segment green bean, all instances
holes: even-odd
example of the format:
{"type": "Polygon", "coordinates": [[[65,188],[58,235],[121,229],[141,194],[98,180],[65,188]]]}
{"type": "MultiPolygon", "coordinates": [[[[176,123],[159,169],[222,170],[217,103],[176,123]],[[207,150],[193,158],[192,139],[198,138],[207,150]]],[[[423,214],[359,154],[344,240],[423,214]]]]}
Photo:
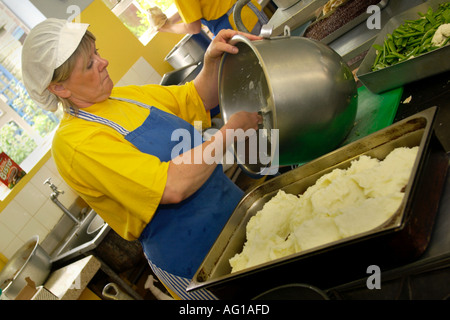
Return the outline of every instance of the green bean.
{"type": "Polygon", "coordinates": [[[388,45],[391,53],[396,53],[397,51],[396,47],[392,39],[389,39],[387,42],[388,45]]]}
{"type": "Polygon", "coordinates": [[[373,47],[379,52],[381,52],[383,49],[383,47],[377,44],[374,44],[373,47]]]}
{"type": "Polygon", "coordinates": [[[421,48],[419,47],[415,47],[413,50],[408,53],[407,52],[406,59],[408,59],[415,56],[419,50],[421,48]]]}
{"type": "Polygon", "coordinates": [[[399,36],[401,37],[408,38],[408,37],[412,37],[420,35],[422,35],[425,33],[423,32],[413,32],[415,33],[410,33],[399,36]]]}
{"type": "Polygon", "coordinates": [[[398,58],[402,59],[403,60],[407,58],[403,55],[397,52],[392,52],[391,54],[398,58]]]}
{"type": "Polygon", "coordinates": [[[429,37],[432,35],[434,35],[434,34],[437,29],[437,28],[435,29],[431,29],[426,32],[423,36],[421,40],[421,42],[423,42],[429,37]]]}
{"type": "Polygon", "coordinates": [[[447,45],[448,41],[449,43],[450,37],[447,37],[444,41],[442,45],[440,46],[442,47],[446,45],[447,45]]]}

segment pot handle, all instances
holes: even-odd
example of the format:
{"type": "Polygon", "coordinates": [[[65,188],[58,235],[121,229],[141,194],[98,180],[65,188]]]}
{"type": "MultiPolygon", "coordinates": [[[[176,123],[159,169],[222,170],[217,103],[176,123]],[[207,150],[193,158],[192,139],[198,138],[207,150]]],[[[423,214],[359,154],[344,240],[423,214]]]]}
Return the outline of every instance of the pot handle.
{"type": "Polygon", "coordinates": [[[284,26],[284,34],[279,36],[276,36],[272,37],[272,33],[273,29],[271,26],[267,25],[263,25],[263,28],[261,29],[260,36],[261,36],[265,39],[273,39],[271,40],[277,39],[281,39],[288,38],[291,36],[290,27],[287,25],[284,26]]]}
{"type": "Polygon", "coordinates": [[[241,17],[241,12],[244,6],[248,4],[251,0],[238,0],[235,5],[233,11],[233,18],[237,28],[239,31],[249,33],[249,32],[243,23],[241,17]]]}
{"type": "MultiPolygon", "coordinates": [[[[243,7],[248,4],[251,0],[238,0],[235,5],[233,11],[233,18],[235,23],[238,30],[242,32],[250,33],[247,29],[242,21],[241,14],[243,7]]],[[[271,37],[273,29],[272,25],[267,24],[263,24],[259,35],[267,39],[271,37]]],[[[285,25],[284,29],[284,33],[283,37],[290,37],[290,29],[288,25],[285,25]]]]}

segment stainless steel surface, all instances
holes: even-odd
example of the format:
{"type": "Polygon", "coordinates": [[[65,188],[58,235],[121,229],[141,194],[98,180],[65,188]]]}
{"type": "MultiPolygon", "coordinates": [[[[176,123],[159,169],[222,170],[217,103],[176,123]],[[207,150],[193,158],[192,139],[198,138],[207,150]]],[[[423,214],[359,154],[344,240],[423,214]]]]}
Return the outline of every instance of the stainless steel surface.
{"type": "Polygon", "coordinates": [[[174,69],[178,69],[195,63],[202,62],[205,53],[208,46],[211,41],[207,34],[203,30],[198,34],[189,34],[183,37],[174,47],[168,54],[165,59],[174,69]]]}
{"type": "MultiPolygon", "coordinates": [[[[359,20],[363,20],[358,24],[351,22],[352,28],[338,37],[330,34],[330,38],[324,40],[330,47],[343,57],[346,62],[366,51],[370,48],[373,42],[380,31],[379,29],[369,29],[361,15],[359,20]],[[331,38],[336,38],[332,42],[331,38]]],[[[317,10],[321,8],[328,1],[307,1],[303,0],[286,10],[277,10],[267,24],[273,27],[273,35],[279,35],[283,33],[284,25],[288,25],[292,30],[292,34],[299,35],[298,30],[304,29],[304,25],[317,17],[317,10]]],[[[381,29],[385,25],[390,18],[412,7],[420,4],[426,2],[426,0],[391,0],[381,11],[380,17],[381,29]]],[[[371,14],[366,14],[367,19],[371,14]]]]}
{"type": "Polygon", "coordinates": [[[183,84],[192,80],[197,76],[200,71],[202,67],[202,62],[197,62],[164,74],[160,82],[160,85],[178,85],[183,84]]]}
{"type": "MultiPolygon", "coordinates": [[[[357,93],[355,81],[348,67],[335,52],[319,42],[300,37],[279,37],[251,42],[243,36],[236,36],[230,41],[239,48],[239,53],[235,55],[224,54],[219,71],[219,99],[223,118],[226,123],[232,115],[238,111],[263,112],[264,128],[268,130],[267,136],[268,154],[278,148],[279,158],[268,163],[260,160],[252,162],[248,157],[248,152],[244,155],[239,152],[239,145],[234,149],[239,162],[248,174],[258,174],[271,166],[297,164],[307,161],[331,151],[339,145],[352,127],[357,108],[357,93]],[[278,129],[278,139],[271,139],[272,133],[271,129],[278,129]]],[[[264,137],[259,137],[258,146],[265,145],[264,137]]]]}
{"type": "MultiPolygon", "coordinates": [[[[376,50],[372,47],[368,52],[361,64],[356,74],[360,81],[372,92],[377,93],[396,88],[408,83],[415,81],[443,72],[450,70],[450,46],[446,46],[414,58],[380,70],[372,71],[371,68],[376,56],[376,50]]],[[[415,20],[420,19],[419,12],[425,13],[430,6],[435,11],[440,4],[446,2],[445,0],[429,0],[428,2],[412,8],[401,14],[391,18],[378,35],[374,43],[382,45],[388,33],[389,35],[406,20],[415,20]]]]}
{"type": "Polygon", "coordinates": [[[61,190],[60,190],[52,183],[51,182],[51,178],[47,178],[44,182],[43,184],[49,184],[49,185],[53,192],[50,196],[50,199],[69,217],[75,224],[79,225],[80,221],[61,203],[58,199],[59,194],[63,194],[65,192],[61,190]]]}
{"type": "Polygon", "coordinates": [[[75,257],[80,256],[84,253],[95,249],[100,243],[111,229],[109,225],[100,218],[95,211],[91,209],[84,219],[80,223],[79,225],[75,226],[63,241],[51,255],[52,262],[62,261],[66,261],[75,257]]]}
{"type": "Polygon", "coordinates": [[[33,236],[30,240],[25,243],[13,256],[3,268],[0,274],[0,287],[3,291],[1,298],[7,300],[14,300],[27,283],[25,278],[29,277],[34,282],[37,287],[43,284],[50,273],[52,264],[49,255],[43,250],[39,244],[39,236],[33,236]]]}
{"type": "Polygon", "coordinates": [[[273,30],[272,35],[279,35],[283,34],[284,26],[287,25],[293,30],[314,19],[318,16],[318,10],[326,4],[329,0],[303,0],[286,9],[280,9],[276,10],[271,19],[269,20],[268,25],[272,26],[273,30]]]}
{"type": "Polygon", "coordinates": [[[279,9],[286,9],[296,4],[302,0],[273,0],[273,1],[279,9]]]}
{"type": "MultiPolygon", "coordinates": [[[[348,61],[362,53],[368,50],[379,33],[381,29],[369,29],[365,21],[364,21],[332,42],[327,44],[333,49],[342,56],[345,61],[348,61]]],[[[424,0],[393,0],[388,2],[387,6],[380,12],[380,27],[383,28],[390,18],[412,7],[427,2],[424,0]]],[[[370,17],[368,13],[366,17],[370,17]]]]}
{"type": "MultiPolygon", "coordinates": [[[[414,210],[411,204],[413,194],[416,192],[423,167],[428,155],[427,149],[432,135],[432,129],[436,108],[431,108],[416,115],[403,120],[293,170],[266,182],[244,196],[193,278],[188,290],[206,287],[215,292],[222,290],[230,293],[237,288],[245,287],[242,282],[246,279],[257,286],[263,286],[264,279],[272,278],[271,288],[282,283],[282,281],[297,282],[307,281],[312,285],[315,281],[332,282],[336,280],[332,271],[328,276],[322,272],[315,276],[310,269],[327,269],[321,263],[325,262],[335,270],[358,252],[356,262],[352,261],[339,270],[340,280],[344,281],[344,272],[353,273],[357,263],[366,263],[364,254],[378,263],[383,262],[383,258],[389,263],[393,256],[402,255],[403,250],[408,253],[409,247],[417,245],[419,250],[425,250],[427,244],[419,243],[403,243],[401,247],[393,248],[388,245],[396,235],[401,235],[403,230],[412,231],[406,225],[418,217],[410,215],[414,210]],[[336,168],[347,168],[351,161],[363,155],[384,159],[393,149],[402,146],[410,147],[419,146],[418,155],[414,165],[410,179],[405,189],[405,196],[397,212],[383,225],[373,230],[269,262],[231,274],[229,259],[242,250],[246,236],[246,227],[250,218],[281,189],[290,194],[301,194],[320,177],[336,168]],[[382,245],[383,251],[373,251],[368,245],[369,241],[376,248],[382,245]],[[382,239],[386,239],[387,243],[383,243],[382,239]],[[347,258],[343,259],[343,252],[347,258]]],[[[430,211],[419,214],[431,215],[430,211]]],[[[447,159],[445,165],[449,165],[447,159]]],[[[425,207],[425,211],[430,209],[425,207]]]]}

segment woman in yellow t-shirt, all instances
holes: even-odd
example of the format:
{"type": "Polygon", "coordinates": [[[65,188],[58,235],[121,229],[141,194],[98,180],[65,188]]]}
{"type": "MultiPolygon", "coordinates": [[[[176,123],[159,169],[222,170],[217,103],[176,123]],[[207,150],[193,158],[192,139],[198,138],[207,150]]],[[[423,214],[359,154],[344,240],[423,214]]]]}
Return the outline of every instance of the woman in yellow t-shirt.
{"type": "MultiPolygon", "coordinates": [[[[178,14],[176,14],[165,22],[162,26],[157,27],[158,31],[169,32],[181,34],[196,34],[200,32],[202,23],[215,35],[222,29],[232,29],[237,30],[232,13],[237,0],[174,0],[178,10],[178,14]],[[182,23],[178,23],[181,19],[182,23]]],[[[267,16],[261,11],[261,7],[256,0],[251,0],[247,5],[243,7],[241,14],[241,18],[244,25],[252,34],[259,34],[262,25],[268,22],[267,16]]]]}
{"type": "MultiPolygon", "coordinates": [[[[65,20],[50,18],[33,28],[24,42],[22,53],[22,69],[24,83],[32,99],[41,107],[50,111],[56,111],[60,102],[63,106],[65,114],[55,134],[52,146],[52,155],[61,176],[119,235],[128,240],[138,239],[154,272],[176,298],[189,299],[213,299],[213,295],[206,290],[190,293],[186,292],[187,286],[244,193],[226,177],[220,163],[204,150],[226,150],[234,139],[226,135],[227,129],[256,129],[262,118],[255,113],[238,112],[206,143],[193,125],[200,124],[209,125],[209,110],[218,104],[218,68],[223,52],[236,53],[238,49],[227,42],[239,32],[225,29],[212,41],[204,60],[204,66],[196,79],[184,85],[176,86],[144,85],[114,88],[107,71],[108,61],[100,56],[95,46],[95,37],[87,30],[88,24],[70,23],[65,20]]],[[[261,39],[248,34],[249,39],[261,39]]]]}

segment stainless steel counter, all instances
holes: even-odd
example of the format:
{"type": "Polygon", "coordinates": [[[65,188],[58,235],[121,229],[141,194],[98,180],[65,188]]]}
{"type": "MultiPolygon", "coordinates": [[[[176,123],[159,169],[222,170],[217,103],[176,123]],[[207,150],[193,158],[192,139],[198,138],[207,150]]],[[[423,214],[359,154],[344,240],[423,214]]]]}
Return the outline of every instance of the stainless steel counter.
{"type": "Polygon", "coordinates": [[[365,21],[360,24],[332,42],[327,44],[343,57],[345,61],[348,61],[356,56],[369,49],[379,32],[383,27],[389,20],[392,17],[401,13],[410,8],[426,2],[422,0],[390,0],[385,8],[381,9],[381,15],[380,19],[381,25],[381,29],[374,29],[370,30],[367,26],[365,21]]]}
{"type": "MultiPolygon", "coordinates": [[[[381,23],[381,29],[369,29],[366,24],[366,19],[344,34],[327,44],[344,58],[347,62],[370,48],[371,45],[380,31],[390,18],[410,8],[425,2],[424,0],[390,0],[387,4],[381,11],[380,21],[381,23]]],[[[268,24],[273,27],[272,35],[279,35],[283,34],[284,25],[288,25],[291,29],[293,34],[296,35],[296,30],[300,30],[304,28],[304,24],[310,21],[315,15],[317,10],[329,0],[302,0],[291,7],[283,10],[279,8],[273,15],[268,24]]],[[[367,13],[367,18],[371,15],[367,13]]]]}

